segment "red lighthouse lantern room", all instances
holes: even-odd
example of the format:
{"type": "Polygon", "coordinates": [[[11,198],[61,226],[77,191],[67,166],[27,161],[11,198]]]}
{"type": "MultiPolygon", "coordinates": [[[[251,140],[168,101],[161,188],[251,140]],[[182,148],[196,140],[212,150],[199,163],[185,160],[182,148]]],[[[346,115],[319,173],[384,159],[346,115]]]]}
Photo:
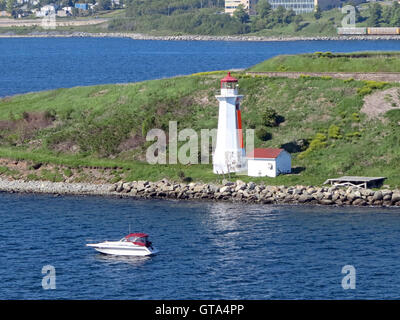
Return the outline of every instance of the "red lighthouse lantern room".
{"type": "Polygon", "coordinates": [[[227,73],[229,74],[222,79],[221,80],[221,89],[235,89],[237,85],[238,81],[239,80],[233,77],[232,77],[230,72],[227,73]]]}

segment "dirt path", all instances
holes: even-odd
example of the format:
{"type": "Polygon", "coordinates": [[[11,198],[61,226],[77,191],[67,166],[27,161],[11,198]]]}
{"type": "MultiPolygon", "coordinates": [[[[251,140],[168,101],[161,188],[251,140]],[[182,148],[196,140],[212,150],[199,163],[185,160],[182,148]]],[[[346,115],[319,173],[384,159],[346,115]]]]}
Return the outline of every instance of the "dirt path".
{"type": "Polygon", "coordinates": [[[364,98],[364,104],[361,110],[361,112],[365,113],[369,118],[379,118],[383,116],[387,111],[394,109],[399,109],[400,105],[400,88],[396,87],[397,88],[389,88],[391,89],[377,91],[369,95],[364,98]]]}
{"type": "Polygon", "coordinates": [[[260,75],[272,77],[277,77],[298,78],[302,75],[308,75],[314,77],[322,77],[326,76],[334,78],[343,79],[348,79],[352,78],[356,80],[372,80],[379,81],[396,82],[400,82],[400,73],[391,72],[369,73],[360,73],[356,72],[352,73],[342,72],[247,72],[247,74],[252,75],[260,75]]]}

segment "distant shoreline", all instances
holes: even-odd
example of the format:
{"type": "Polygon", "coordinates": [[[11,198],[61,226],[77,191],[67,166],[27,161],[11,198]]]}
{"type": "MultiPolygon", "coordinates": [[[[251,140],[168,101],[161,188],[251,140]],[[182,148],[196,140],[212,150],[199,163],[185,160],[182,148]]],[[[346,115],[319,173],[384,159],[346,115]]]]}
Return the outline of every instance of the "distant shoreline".
{"type": "Polygon", "coordinates": [[[400,40],[400,35],[382,35],[378,36],[364,35],[342,36],[297,36],[293,37],[279,36],[248,36],[244,35],[236,36],[219,36],[197,35],[179,35],[157,36],[135,33],[100,33],[78,32],[65,32],[50,31],[46,32],[32,32],[28,34],[23,34],[19,35],[11,32],[0,34],[0,38],[56,38],[60,37],[64,38],[77,37],[108,38],[127,38],[135,40],[148,40],[171,41],[242,41],[265,42],[288,41],[337,41],[360,40],[400,40]]]}

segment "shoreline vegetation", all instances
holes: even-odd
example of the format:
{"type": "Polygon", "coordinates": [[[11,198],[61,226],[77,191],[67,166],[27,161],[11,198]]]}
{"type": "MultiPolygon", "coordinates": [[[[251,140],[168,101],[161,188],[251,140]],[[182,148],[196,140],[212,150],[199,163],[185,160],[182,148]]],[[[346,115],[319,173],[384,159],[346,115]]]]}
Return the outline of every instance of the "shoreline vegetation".
{"type": "Polygon", "coordinates": [[[284,35],[278,36],[235,35],[215,35],[217,36],[206,35],[151,35],[139,33],[117,32],[83,32],[77,31],[73,32],[57,31],[33,31],[31,32],[18,34],[14,32],[8,32],[0,33],[0,38],[62,38],[79,37],[102,38],[126,38],[134,40],[147,40],[170,41],[245,41],[264,42],[287,41],[343,41],[366,40],[400,40],[400,35],[370,35],[314,36],[288,36],[284,35]]]}
{"type": "MultiPolygon", "coordinates": [[[[400,206],[400,174],[397,167],[400,162],[400,85],[394,82],[370,80],[340,79],[329,76],[313,76],[302,74],[296,78],[246,73],[252,70],[264,71],[275,70],[290,72],[301,65],[306,71],[323,64],[332,72],[371,72],[400,71],[399,52],[373,52],[341,53],[317,52],[313,54],[278,56],[247,70],[231,72],[239,80],[240,92],[244,94],[243,109],[243,128],[255,129],[255,147],[281,147],[292,154],[293,174],[281,175],[275,178],[261,177],[256,178],[232,174],[228,177],[213,175],[211,164],[163,164],[151,165],[145,162],[146,149],[153,143],[145,140],[150,128],[159,128],[168,133],[170,121],[176,121],[179,129],[190,128],[196,131],[216,128],[218,104],[215,94],[226,71],[203,72],[191,75],[133,83],[67,88],[0,98],[0,190],[12,192],[40,192],[58,194],[105,194],[143,198],[198,199],[266,203],[379,206],[400,206]],[[387,176],[383,190],[327,187],[321,186],[326,179],[345,175],[372,176],[387,176]]],[[[187,141],[179,141],[178,148],[185,146],[187,141]]]]}

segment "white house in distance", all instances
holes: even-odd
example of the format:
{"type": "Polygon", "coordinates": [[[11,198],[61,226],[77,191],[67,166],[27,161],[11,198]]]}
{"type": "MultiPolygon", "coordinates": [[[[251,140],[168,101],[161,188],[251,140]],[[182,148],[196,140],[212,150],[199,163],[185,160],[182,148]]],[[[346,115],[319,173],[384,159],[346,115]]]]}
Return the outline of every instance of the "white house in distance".
{"type": "Polygon", "coordinates": [[[258,177],[262,177],[266,176],[271,177],[275,177],[281,174],[291,173],[291,156],[288,152],[283,149],[271,148],[257,148],[250,152],[247,157],[248,176],[258,177]]]}

